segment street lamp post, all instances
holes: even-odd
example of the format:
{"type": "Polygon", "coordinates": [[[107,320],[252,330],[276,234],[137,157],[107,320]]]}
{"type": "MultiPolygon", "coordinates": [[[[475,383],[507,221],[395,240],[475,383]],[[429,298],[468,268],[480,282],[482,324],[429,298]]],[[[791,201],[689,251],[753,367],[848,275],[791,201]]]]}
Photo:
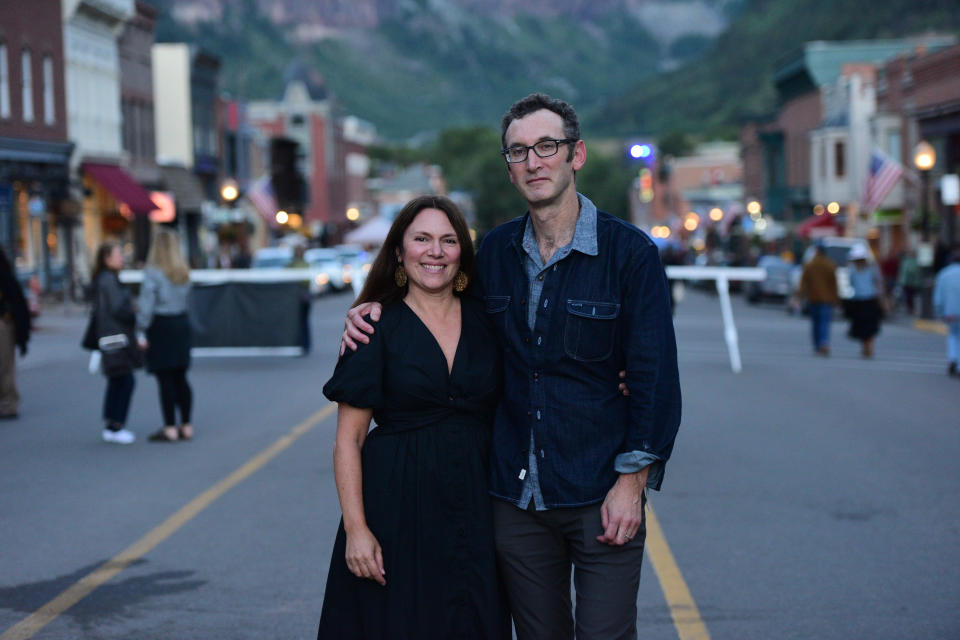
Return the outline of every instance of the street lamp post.
{"type": "Polygon", "coordinates": [[[236,181],[232,179],[228,179],[221,185],[221,197],[231,208],[235,203],[239,195],[239,190],[236,181]]]}
{"type": "Polygon", "coordinates": [[[932,301],[931,297],[933,252],[929,244],[930,239],[929,200],[928,195],[929,173],[936,161],[936,153],[932,146],[927,141],[919,141],[914,150],[914,165],[919,170],[921,177],[921,193],[920,197],[921,215],[921,239],[924,246],[922,262],[918,260],[923,270],[923,280],[921,300],[921,315],[926,318],[932,317],[932,301]]]}

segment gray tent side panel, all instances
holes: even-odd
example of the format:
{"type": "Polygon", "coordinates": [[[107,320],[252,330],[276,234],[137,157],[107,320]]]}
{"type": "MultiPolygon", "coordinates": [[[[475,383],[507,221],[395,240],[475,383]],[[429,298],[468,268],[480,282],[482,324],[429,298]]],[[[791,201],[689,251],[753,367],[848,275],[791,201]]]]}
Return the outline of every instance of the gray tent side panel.
{"type": "Polygon", "coordinates": [[[302,284],[294,282],[264,283],[231,282],[223,284],[208,285],[196,284],[190,292],[189,311],[193,332],[193,346],[204,348],[229,347],[294,347],[300,345],[299,306],[302,293],[302,284]]]}

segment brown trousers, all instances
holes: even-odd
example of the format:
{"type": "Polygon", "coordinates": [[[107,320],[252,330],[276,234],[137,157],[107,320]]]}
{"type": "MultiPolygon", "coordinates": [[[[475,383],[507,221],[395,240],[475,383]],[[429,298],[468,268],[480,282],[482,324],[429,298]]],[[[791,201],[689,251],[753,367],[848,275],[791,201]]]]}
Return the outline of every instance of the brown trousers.
{"type": "Polygon", "coordinates": [[[16,331],[12,320],[5,318],[0,318],[0,416],[14,415],[18,412],[19,398],[15,382],[16,336],[16,331]]]}

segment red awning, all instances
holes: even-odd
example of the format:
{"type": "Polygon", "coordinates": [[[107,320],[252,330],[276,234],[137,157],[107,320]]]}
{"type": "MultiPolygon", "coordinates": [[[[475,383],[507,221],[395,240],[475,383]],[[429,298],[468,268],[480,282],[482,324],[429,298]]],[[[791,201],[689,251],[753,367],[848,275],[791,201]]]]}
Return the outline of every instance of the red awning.
{"type": "Polygon", "coordinates": [[[117,200],[126,204],[134,214],[146,215],[159,207],[150,199],[149,193],[121,168],[117,166],[93,163],[83,163],[82,168],[85,173],[98,182],[101,186],[112,194],[117,200]]]}
{"type": "Polygon", "coordinates": [[[794,230],[796,234],[802,237],[807,237],[811,235],[819,235],[813,231],[818,230],[822,236],[825,231],[828,236],[831,232],[838,232],[843,229],[837,220],[835,215],[825,214],[812,216],[796,226],[794,230]]]}

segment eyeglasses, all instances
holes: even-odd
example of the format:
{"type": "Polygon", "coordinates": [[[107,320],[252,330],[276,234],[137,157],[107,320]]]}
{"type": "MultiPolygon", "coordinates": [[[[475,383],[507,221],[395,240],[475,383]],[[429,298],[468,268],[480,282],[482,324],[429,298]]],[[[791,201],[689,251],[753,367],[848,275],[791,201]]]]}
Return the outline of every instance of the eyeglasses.
{"type": "Polygon", "coordinates": [[[578,140],[569,138],[567,139],[550,139],[542,140],[530,146],[516,145],[501,150],[501,153],[509,163],[518,163],[527,160],[529,150],[533,149],[536,155],[541,158],[546,158],[557,154],[560,145],[575,142],[578,140]]]}

